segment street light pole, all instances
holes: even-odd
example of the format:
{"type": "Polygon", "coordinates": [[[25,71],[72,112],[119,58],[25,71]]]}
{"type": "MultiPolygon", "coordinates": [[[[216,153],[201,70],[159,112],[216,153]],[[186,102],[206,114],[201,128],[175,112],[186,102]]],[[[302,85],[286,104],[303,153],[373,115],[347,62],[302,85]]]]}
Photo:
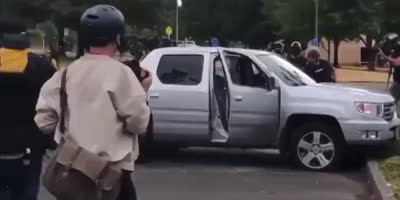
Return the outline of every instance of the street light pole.
{"type": "Polygon", "coordinates": [[[179,7],[177,4],[176,11],[176,31],[175,29],[176,37],[176,41],[180,40],[179,39],[179,7]]]}
{"type": "Polygon", "coordinates": [[[183,6],[182,5],[182,1],[181,0],[177,0],[176,9],[176,31],[175,29],[176,33],[175,31],[176,35],[176,42],[178,42],[179,38],[179,7],[183,6]]]}
{"type": "Polygon", "coordinates": [[[319,0],[314,0],[315,2],[315,38],[317,41],[319,47],[319,0]]]}

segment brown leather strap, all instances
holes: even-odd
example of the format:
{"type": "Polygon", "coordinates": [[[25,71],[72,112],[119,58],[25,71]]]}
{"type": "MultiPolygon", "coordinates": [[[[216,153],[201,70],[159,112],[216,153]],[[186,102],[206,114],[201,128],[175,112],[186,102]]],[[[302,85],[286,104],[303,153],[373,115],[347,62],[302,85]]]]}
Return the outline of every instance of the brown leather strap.
{"type": "Polygon", "coordinates": [[[66,128],[65,123],[65,113],[68,106],[67,98],[68,100],[68,98],[66,90],[67,72],[69,70],[65,69],[62,74],[61,84],[60,93],[60,105],[61,109],[60,118],[60,124],[59,129],[62,135],[63,134],[64,134],[66,128]]]}

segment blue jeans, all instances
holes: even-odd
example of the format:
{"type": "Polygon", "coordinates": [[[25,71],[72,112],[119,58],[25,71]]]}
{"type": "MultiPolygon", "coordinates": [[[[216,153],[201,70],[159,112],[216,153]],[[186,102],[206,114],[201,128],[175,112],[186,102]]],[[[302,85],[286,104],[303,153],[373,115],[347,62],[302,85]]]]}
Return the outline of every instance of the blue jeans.
{"type": "Polygon", "coordinates": [[[31,155],[30,159],[30,164],[24,163],[24,159],[8,160],[0,160],[0,200],[37,200],[38,193],[40,185],[40,178],[42,163],[42,155],[31,155]]]}

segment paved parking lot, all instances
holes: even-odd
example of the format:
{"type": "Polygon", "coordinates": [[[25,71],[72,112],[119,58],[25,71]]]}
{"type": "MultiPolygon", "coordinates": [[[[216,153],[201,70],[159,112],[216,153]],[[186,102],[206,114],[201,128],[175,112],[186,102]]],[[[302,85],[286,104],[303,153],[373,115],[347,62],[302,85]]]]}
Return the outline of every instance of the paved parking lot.
{"type": "MultiPolygon", "coordinates": [[[[147,163],[137,166],[134,178],[138,192],[139,200],[155,200],[159,199],[176,200],[241,200],[245,199],[256,200],[366,200],[366,185],[367,181],[364,173],[362,164],[350,165],[343,171],[335,173],[316,173],[295,169],[280,159],[277,153],[273,151],[245,150],[207,149],[195,148],[193,149],[184,149],[176,153],[159,153],[147,163]]],[[[384,83],[345,83],[350,85],[382,91],[386,88],[384,83]]],[[[54,200],[42,189],[39,200],[54,200]]]]}
{"type": "MultiPolygon", "coordinates": [[[[274,151],[225,150],[219,149],[186,149],[176,153],[156,155],[151,162],[137,166],[134,178],[140,200],[155,200],[159,199],[176,200],[241,200],[245,199],[254,200],[351,200],[367,199],[363,196],[366,192],[365,181],[361,166],[356,166],[339,173],[314,173],[294,169],[284,162],[280,158],[274,151]]],[[[42,192],[40,200],[54,200],[42,192]]]]}

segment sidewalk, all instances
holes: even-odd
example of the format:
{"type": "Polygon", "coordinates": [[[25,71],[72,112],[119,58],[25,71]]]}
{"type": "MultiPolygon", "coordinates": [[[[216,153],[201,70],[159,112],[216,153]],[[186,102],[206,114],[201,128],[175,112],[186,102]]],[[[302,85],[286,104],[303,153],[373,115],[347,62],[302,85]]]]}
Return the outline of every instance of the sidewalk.
{"type": "Polygon", "coordinates": [[[372,82],[385,83],[387,82],[388,74],[381,71],[376,72],[366,71],[368,70],[351,69],[347,68],[345,69],[338,69],[336,70],[337,76],[337,81],[340,82],[372,82]]]}

